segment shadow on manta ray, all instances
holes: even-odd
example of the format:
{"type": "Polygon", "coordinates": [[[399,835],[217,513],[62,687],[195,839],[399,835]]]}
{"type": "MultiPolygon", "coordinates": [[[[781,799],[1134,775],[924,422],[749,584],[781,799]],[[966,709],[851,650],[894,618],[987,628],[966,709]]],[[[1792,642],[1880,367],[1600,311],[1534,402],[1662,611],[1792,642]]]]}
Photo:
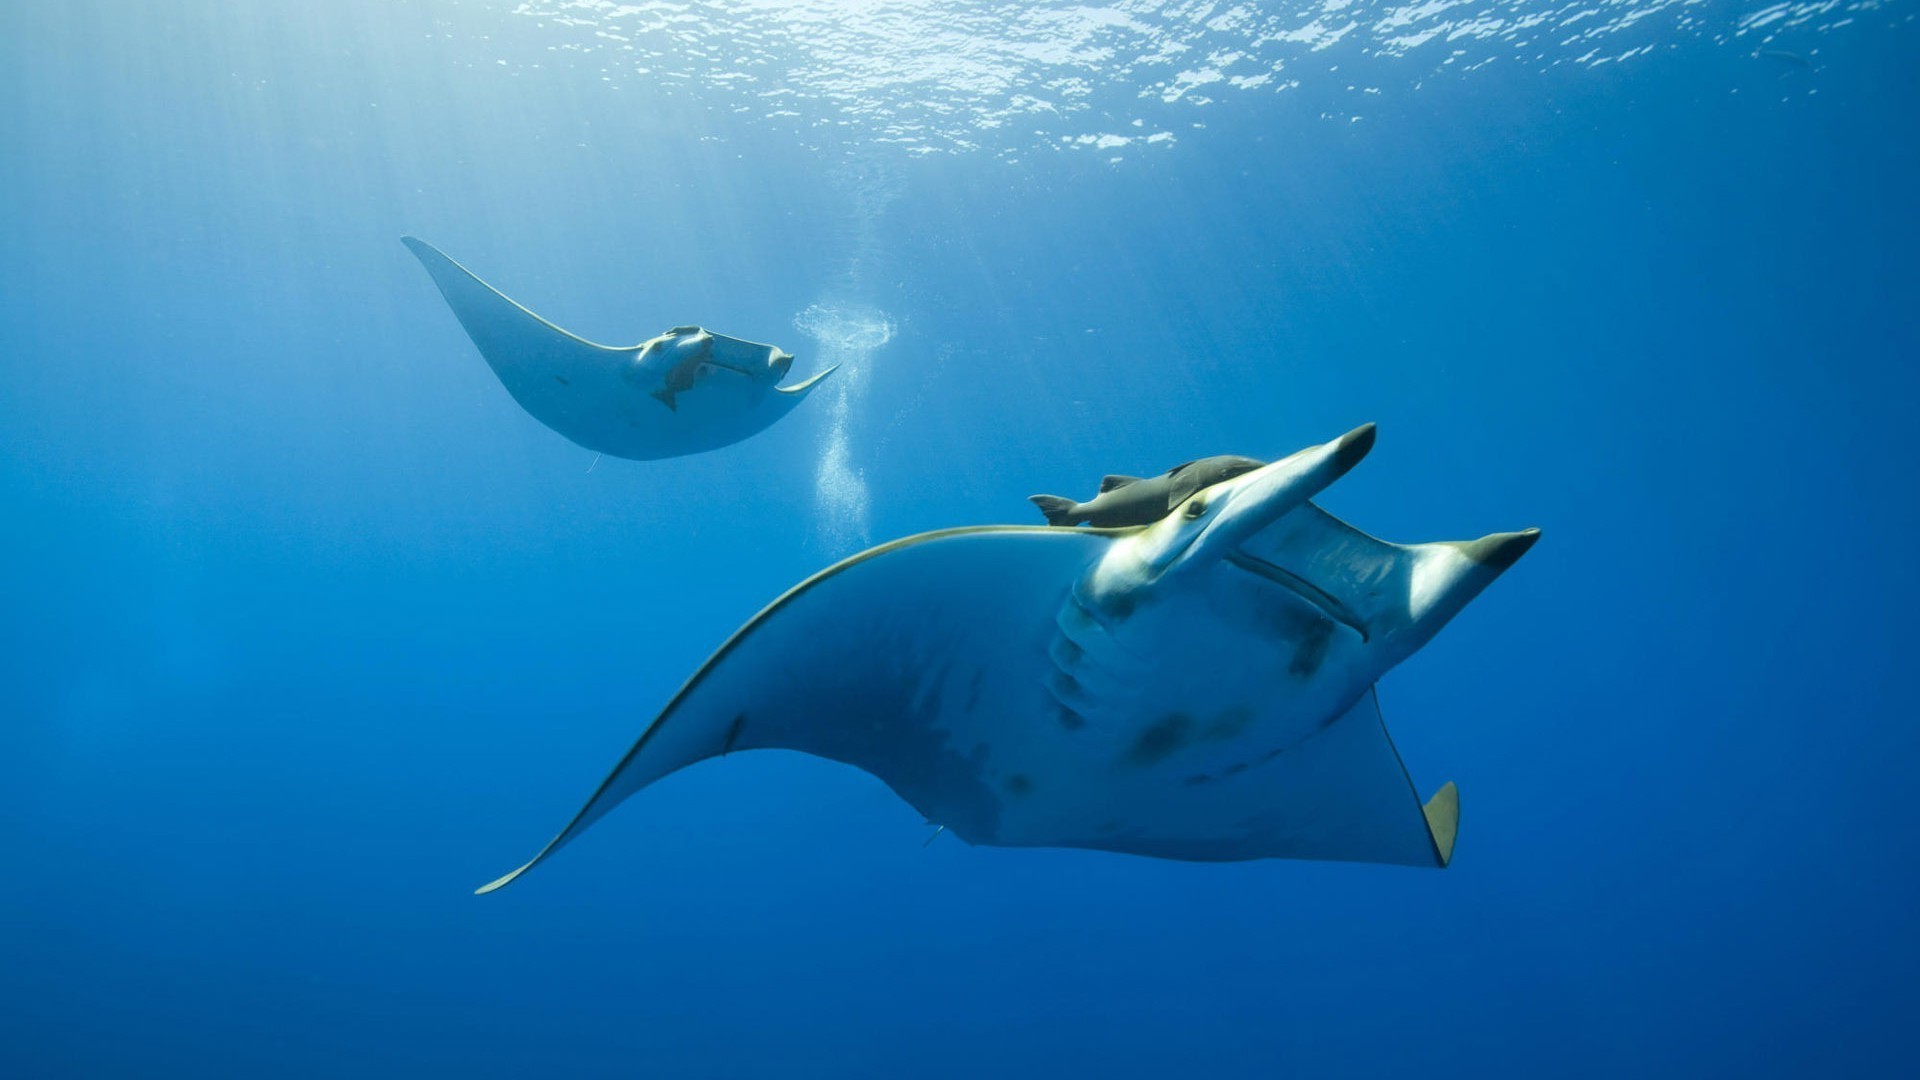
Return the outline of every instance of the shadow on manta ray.
{"type": "Polygon", "coordinates": [[[579,445],[602,454],[639,460],[675,457],[723,447],[758,433],[791,411],[833,368],[787,388],[776,385],[787,374],[794,356],[776,347],[713,334],[695,325],[679,326],[638,345],[624,348],[596,345],[553,325],[497,291],[436,248],[411,236],[402,240],[425,267],[477,348],[515,400],[537,420],[579,445]]]}
{"type": "Polygon", "coordinates": [[[875,775],[934,823],[975,845],[1089,848],[1176,859],[1222,861],[1277,857],[1445,867],[1451,859],[1458,823],[1458,794],[1450,782],[1423,803],[1384,728],[1373,687],[1533,545],[1537,529],[1457,543],[1393,545],[1361,533],[1308,501],[1362,459],[1375,442],[1370,424],[1331,442],[1205,485],[1148,525],[1128,527],[970,526],[910,536],[851,557],[799,583],[739,628],[680,688],[572,821],[528,863],[477,891],[493,892],[557,851],[626,798],[687,765],[745,749],[786,748],[849,764],[875,775]]]}

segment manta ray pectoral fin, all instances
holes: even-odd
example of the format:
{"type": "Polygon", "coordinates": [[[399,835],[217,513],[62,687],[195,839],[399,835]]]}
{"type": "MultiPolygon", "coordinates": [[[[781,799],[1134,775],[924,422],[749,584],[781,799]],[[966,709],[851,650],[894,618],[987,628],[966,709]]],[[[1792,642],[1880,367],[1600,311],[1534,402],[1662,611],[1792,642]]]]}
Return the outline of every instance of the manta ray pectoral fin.
{"type": "Polygon", "coordinates": [[[509,884],[519,877],[546,855],[544,850],[541,854],[520,867],[474,890],[473,895],[485,895],[498,890],[509,884]]]}
{"type": "Polygon", "coordinates": [[[1040,641],[1052,626],[1063,589],[1104,552],[1111,539],[1095,531],[985,525],[906,537],[843,560],[796,585],[739,628],[681,687],[573,818],[531,861],[477,890],[495,892],[561,849],[625,799],[683,767],[738,751],[780,748],[843,762],[877,776],[910,804],[964,842],[991,841],[1002,807],[1000,795],[982,778],[979,758],[931,750],[945,740],[932,727],[938,717],[967,715],[966,699],[1000,678],[1039,679],[1050,667],[1040,641]]]}
{"type": "Polygon", "coordinates": [[[1099,489],[1100,493],[1104,493],[1141,482],[1141,478],[1122,474],[1111,474],[1103,477],[1099,489]]]}
{"type": "Polygon", "coordinates": [[[1442,786],[1422,807],[1432,839],[1442,867],[1450,865],[1459,823],[1459,800],[1456,785],[1451,780],[1442,786]]]}
{"type": "Polygon", "coordinates": [[[565,372],[574,365],[606,366],[632,351],[596,344],[560,328],[493,288],[472,272],[431,245],[409,235],[401,241],[419,259],[483,357],[517,397],[519,379],[565,372]]]}

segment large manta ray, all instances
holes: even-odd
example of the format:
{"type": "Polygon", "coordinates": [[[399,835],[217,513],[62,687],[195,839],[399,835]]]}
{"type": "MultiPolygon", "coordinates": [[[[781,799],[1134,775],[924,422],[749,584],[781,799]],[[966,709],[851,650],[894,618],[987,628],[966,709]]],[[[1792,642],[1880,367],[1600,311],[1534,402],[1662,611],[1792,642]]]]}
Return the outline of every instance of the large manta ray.
{"type": "Polygon", "coordinates": [[[1307,501],[1361,460],[1375,440],[1372,425],[1196,491],[1173,513],[1146,527],[1119,529],[994,526],[935,531],[882,545],[834,565],[794,587],[737,630],[681,688],[577,815],[530,863],[478,890],[494,891],[565,845],[627,797],[676,770],[733,751],[781,747],[851,764],[874,774],[932,821],[974,845],[1081,847],[1197,861],[1286,857],[1445,867],[1453,850],[1459,803],[1451,782],[1423,804],[1383,726],[1373,686],[1535,543],[1537,529],[1463,542],[1397,546],[1365,535],[1307,501]]]}
{"type": "Polygon", "coordinates": [[[636,346],[621,348],[593,344],[552,324],[497,291],[436,248],[411,236],[402,241],[421,261],[478,349],[515,400],[536,419],[579,445],[607,455],[642,460],[676,457],[725,446],[749,437],[788,414],[833,368],[790,387],[778,387],[794,357],[776,347],[713,334],[695,326],[680,326],[636,346]]]}

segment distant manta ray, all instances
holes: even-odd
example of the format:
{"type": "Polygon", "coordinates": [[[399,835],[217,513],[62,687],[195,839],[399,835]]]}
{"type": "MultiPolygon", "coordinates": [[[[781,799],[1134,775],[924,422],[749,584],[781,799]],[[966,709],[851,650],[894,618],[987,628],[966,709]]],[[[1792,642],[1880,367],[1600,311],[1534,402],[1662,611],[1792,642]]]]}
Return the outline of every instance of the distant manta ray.
{"type": "Polygon", "coordinates": [[[1766,59],[1809,71],[1817,70],[1816,65],[1805,56],[1788,50],[1767,48],[1756,48],[1751,55],[1757,59],[1766,59]]]}
{"type": "Polygon", "coordinates": [[[776,347],[718,335],[691,325],[678,326],[639,345],[622,348],[594,344],[553,325],[496,290],[436,248],[411,236],[402,241],[420,259],[479,351],[516,401],[534,418],[579,445],[603,454],[640,460],[675,457],[723,447],[758,433],[784,416],[834,369],[830,368],[789,388],[776,385],[787,373],[794,357],[776,347]]]}
{"type": "Polygon", "coordinates": [[[1373,687],[1535,543],[1537,529],[1466,542],[1397,546],[1365,535],[1307,501],[1361,460],[1375,441],[1370,424],[1331,442],[1207,485],[1149,526],[1125,528],[971,527],[914,535],[853,556],[799,583],[742,626],[685,682],[572,821],[527,864],[477,891],[493,892],[569,843],[619,803],[667,775],[707,759],[749,749],[786,748],[853,765],[877,776],[934,824],[972,844],[1090,848],[1184,860],[1323,859],[1444,867],[1452,857],[1458,821],[1458,794],[1450,782],[1422,803],[1382,723],[1373,687]]]}

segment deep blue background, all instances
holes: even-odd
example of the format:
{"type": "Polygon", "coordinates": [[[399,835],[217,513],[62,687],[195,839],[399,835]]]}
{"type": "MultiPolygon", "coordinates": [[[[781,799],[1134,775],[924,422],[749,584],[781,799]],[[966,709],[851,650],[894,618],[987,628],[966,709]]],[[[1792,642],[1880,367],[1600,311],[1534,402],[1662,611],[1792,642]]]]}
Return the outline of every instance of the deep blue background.
{"type": "Polygon", "coordinates": [[[1382,93],[1358,124],[1319,116],[1331,86],[1221,102],[1173,146],[1144,154],[927,155],[814,147],[690,97],[603,90],[585,73],[495,61],[545,53],[503,6],[356,2],[293,15],[261,5],[11,5],[0,17],[0,853],[0,1073],[9,1076],[1532,1076],[1889,1074],[1913,1059],[1917,897],[1912,678],[1920,322],[1920,40],[1898,6],[1822,38],[1812,73],[1695,38],[1624,65],[1506,66],[1382,93]],[[523,860],[569,816],[674,687],[745,615],[832,557],[812,489],[829,413],[812,405],[743,445],[672,463],[599,462],[525,417],[491,378],[398,237],[421,234],[563,326],[622,342],[689,320],[819,357],[791,321],[809,303],[849,301],[885,310],[900,332],[865,362],[847,439],[872,494],[872,536],[1033,517],[1024,496],[1222,451],[1273,457],[1372,419],[1380,448],[1323,501],[1373,533],[1414,541],[1541,525],[1546,540],[1433,644],[1380,685],[1390,727],[1420,786],[1459,781],[1466,822],[1448,872],[1284,862],[1199,866],[1083,852],[976,849],[938,840],[874,778],[793,754],[737,756],[662,782],[517,887],[479,900],[468,890],[523,860]]]}

